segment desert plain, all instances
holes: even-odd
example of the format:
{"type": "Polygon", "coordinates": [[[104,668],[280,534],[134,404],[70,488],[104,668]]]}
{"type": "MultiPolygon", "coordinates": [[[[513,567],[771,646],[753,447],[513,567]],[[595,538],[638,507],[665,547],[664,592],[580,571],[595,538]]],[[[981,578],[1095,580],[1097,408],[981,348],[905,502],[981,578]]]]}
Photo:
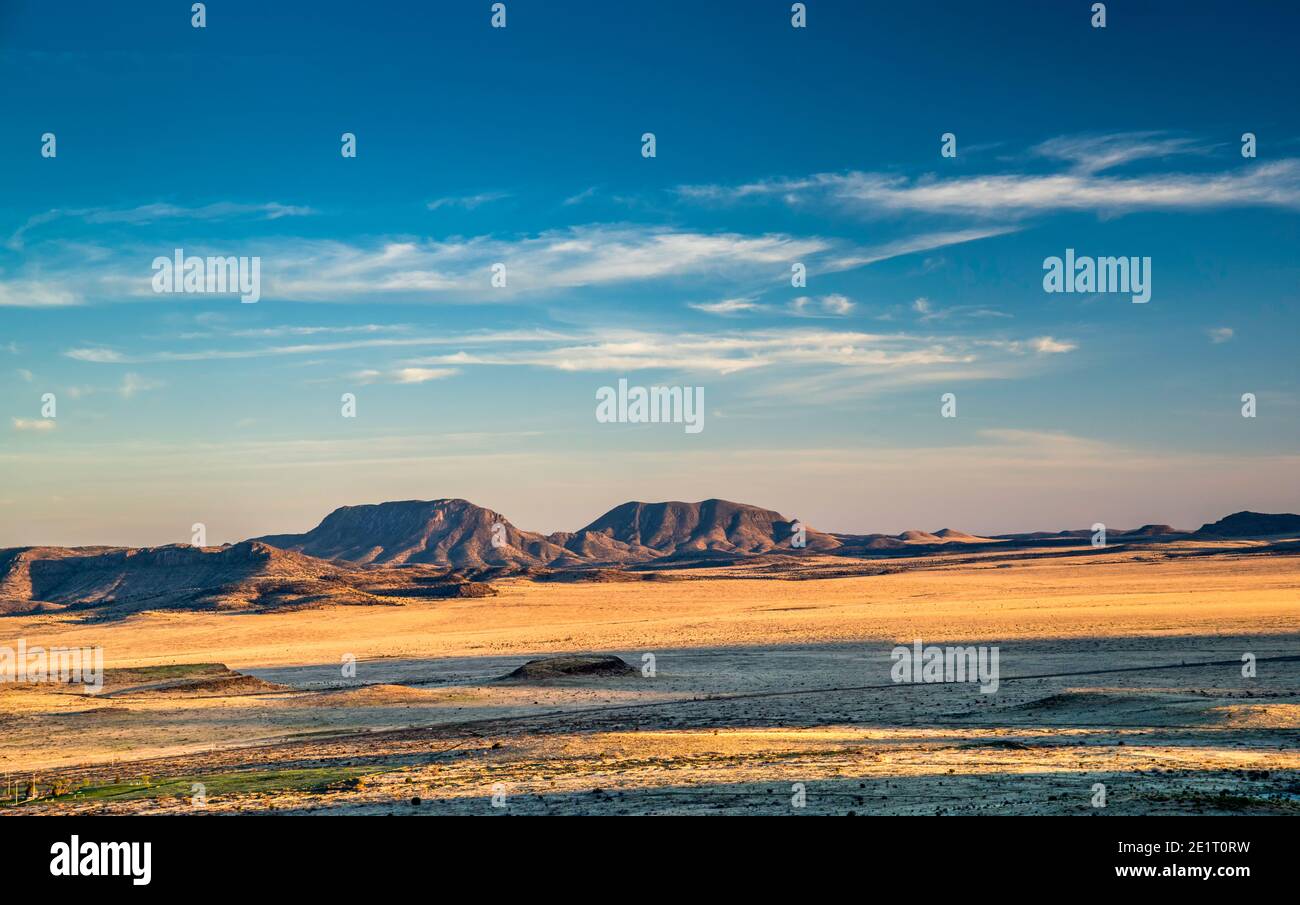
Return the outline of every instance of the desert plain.
{"type": "Polygon", "coordinates": [[[1300,556],[1259,541],[1187,541],[1096,550],[1084,540],[1075,546],[893,557],[885,568],[807,557],[798,569],[775,570],[760,562],[661,570],[652,580],[498,581],[495,596],[431,600],[399,598],[369,606],[334,606],[279,612],[143,612],[107,619],[62,612],[0,617],[0,644],[103,647],[104,689],[93,695],[74,685],[0,685],[1,813],[404,814],[855,814],[1300,814],[1300,556]],[[891,649],[919,639],[925,644],[997,646],[1001,681],[992,695],[970,682],[898,683],[891,680],[891,649]],[[510,675],[532,659],[579,654],[617,655],[629,668],[615,672],[510,675]],[[1254,657],[1255,676],[1243,675],[1243,654],[1254,657]]]}

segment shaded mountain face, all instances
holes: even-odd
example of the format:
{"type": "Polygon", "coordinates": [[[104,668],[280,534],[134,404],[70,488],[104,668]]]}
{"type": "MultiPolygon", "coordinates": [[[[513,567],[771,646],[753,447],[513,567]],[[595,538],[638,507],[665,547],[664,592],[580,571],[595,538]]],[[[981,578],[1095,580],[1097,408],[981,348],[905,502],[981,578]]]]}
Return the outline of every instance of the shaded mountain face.
{"type": "Polygon", "coordinates": [[[505,565],[518,567],[551,564],[576,564],[582,560],[540,534],[520,531],[499,514],[461,499],[441,499],[429,501],[406,501],[343,507],[329,514],[317,527],[303,534],[270,535],[256,539],[273,546],[319,558],[363,564],[419,563],[447,565],[457,568],[482,568],[505,565]]]}
{"type": "Polygon", "coordinates": [[[110,610],[120,613],[149,609],[267,610],[337,604],[362,605],[397,602],[412,597],[480,596],[491,591],[432,567],[362,570],[287,551],[256,540],[219,548],[201,548],[179,545],[150,548],[63,548],[37,547],[0,550],[0,615],[56,611],[64,608],[110,610]]]}
{"type": "Polygon", "coordinates": [[[1198,535],[1220,537],[1242,537],[1300,533],[1300,515],[1286,513],[1282,514],[1270,514],[1242,511],[1230,515],[1216,522],[1204,525],[1194,533],[1198,535]]]}
{"type": "Polygon", "coordinates": [[[261,543],[247,542],[224,548],[198,548],[179,545],[137,549],[93,548],[24,548],[4,551],[0,564],[0,612],[12,613],[66,606],[136,605],[151,608],[198,605],[221,606],[222,597],[252,599],[260,597],[260,591],[295,583],[312,584],[337,574],[340,570],[331,564],[298,556],[261,543]]]}
{"type": "MultiPolygon", "coordinates": [[[[708,552],[746,554],[764,553],[781,550],[794,552],[795,523],[776,512],[720,499],[698,502],[625,503],[609,511],[579,531],[565,537],[565,548],[586,558],[609,562],[631,562],[708,552]]],[[[805,549],[816,551],[834,550],[841,545],[835,537],[805,527],[805,549]]]]}
{"type": "MultiPolygon", "coordinates": [[[[365,564],[430,563],[461,569],[480,569],[504,566],[517,568],[628,564],[687,554],[752,554],[783,550],[795,552],[793,521],[775,512],[719,499],[700,502],[626,503],[610,511],[578,532],[558,532],[548,536],[519,530],[498,513],[457,498],[428,501],[403,501],[339,508],[324,519],[319,526],[303,534],[263,536],[258,541],[326,560],[365,564]]],[[[827,552],[841,546],[833,536],[805,528],[806,549],[827,552]]]]}

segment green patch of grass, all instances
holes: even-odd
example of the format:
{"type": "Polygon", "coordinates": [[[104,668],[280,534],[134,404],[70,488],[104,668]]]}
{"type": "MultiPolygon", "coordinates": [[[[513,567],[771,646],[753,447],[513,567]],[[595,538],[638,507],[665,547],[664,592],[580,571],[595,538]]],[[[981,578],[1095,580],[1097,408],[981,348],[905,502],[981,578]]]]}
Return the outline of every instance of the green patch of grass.
{"type": "Polygon", "coordinates": [[[384,768],[377,767],[325,767],[279,770],[252,770],[143,780],[86,786],[57,795],[48,795],[31,802],[23,802],[18,805],[68,802],[113,801],[174,798],[189,799],[195,794],[194,784],[202,784],[207,799],[246,794],[291,792],[319,792],[335,789],[355,788],[366,775],[382,772],[384,768]]]}

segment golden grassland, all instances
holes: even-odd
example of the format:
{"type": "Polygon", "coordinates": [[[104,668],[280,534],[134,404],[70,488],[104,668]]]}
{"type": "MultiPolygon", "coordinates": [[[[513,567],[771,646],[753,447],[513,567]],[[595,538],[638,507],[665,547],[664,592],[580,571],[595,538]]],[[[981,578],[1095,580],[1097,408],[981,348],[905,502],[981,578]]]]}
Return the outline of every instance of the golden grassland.
{"type": "Polygon", "coordinates": [[[70,617],[16,617],[0,621],[0,637],[26,637],[30,645],[103,646],[107,665],[116,667],[214,661],[240,668],[337,662],[344,652],[360,657],[441,657],[595,649],[644,649],[925,638],[982,639],[1076,638],[1219,633],[1264,634],[1297,630],[1300,574],[1292,557],[1208,557],[1167,559],[1131,552],[1075,560],[1055,558],[1010,562],[989,557],[986,564],[935,567],[876,576],[805,581],[721,576],[662,583],[539,584],[523,580],[502,582],[499,596],[392,607],[340,607],[319,611],[260,614],[144,613],[113,623],[81,623],[70,617]]]}
{"type": "Polygon", "coordinates": [[[675,581],[591,583],[502,582],[496,597],[262,614],[142,613],[118,621],[86,622],[67,614],[0,619],[0,638],[47,646],[103,646],[106,665],[111,671],[104,692],[91,698],[73,688],[14,684],[0,690],[0,770],[36,779],[40,799],[8,808],[9,813],[78,810],[133,812],[193,810],[183,779],[214,787],[204,810],[474,813],[789,813],[796,783],[804,786],[807,813],[1082,813],[1091,810],[1092,783],[1108,782],[1112,812],[1294,812],[1300,799],[1300,669],[1296,663],[1261,661],[1257,680],[1242,679],[1238,666],[1184,668],[1181,664],[1300,654],[1300,559],[1286,555],[1241,555],[1249,543],[1223,543],[1209,555],[1179,557],[1179,546],[1038,556],[965,555],[902,562],[893,574],[805,580],[765,577],[744,567],[686,571],[675,581]],[[932,643],[997,644],[1004,676],[1043,675],[1049,678],[1005,682],[995,696],[966,685],[886,687],[891,645],[916,638],[932,643]],[[657,675],[520,684],[495,680],[529,657],[573,651],[617,652],[634,665],[654,653],[657,675]],[[201,666],[180,683],[156,671],[181,664],[223,664],[256,680],[201,666]],[[1061,675],[1163,663],[1178,669],[1115,674],[1061,675]],[[356,677],[342,675],[344,655],[357,657],[356,677]]]}

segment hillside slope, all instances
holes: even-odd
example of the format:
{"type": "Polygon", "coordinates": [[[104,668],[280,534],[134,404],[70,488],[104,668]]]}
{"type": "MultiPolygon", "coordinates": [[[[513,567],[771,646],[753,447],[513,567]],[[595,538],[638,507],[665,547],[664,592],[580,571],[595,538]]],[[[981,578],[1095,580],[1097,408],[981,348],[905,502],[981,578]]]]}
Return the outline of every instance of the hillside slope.
{"type": "Polygon", "coordinates": [[[535,566],[556,563],[577,563],[582,559],[539,534],[520,531],[499,514],[461,499],[439,499],[428,501],[414,500],[342,507],[332,512],[315,528],[303,534],[267,535],[256,540],[284,549],[330,560],[341,560],[361,564],[373,563],[386,564],[419,563],[445,565],[457,568],[483,568],[493,566],[535,566]],[[494,535],[505,542],[499,546],[493,544],[494,535]]]}

